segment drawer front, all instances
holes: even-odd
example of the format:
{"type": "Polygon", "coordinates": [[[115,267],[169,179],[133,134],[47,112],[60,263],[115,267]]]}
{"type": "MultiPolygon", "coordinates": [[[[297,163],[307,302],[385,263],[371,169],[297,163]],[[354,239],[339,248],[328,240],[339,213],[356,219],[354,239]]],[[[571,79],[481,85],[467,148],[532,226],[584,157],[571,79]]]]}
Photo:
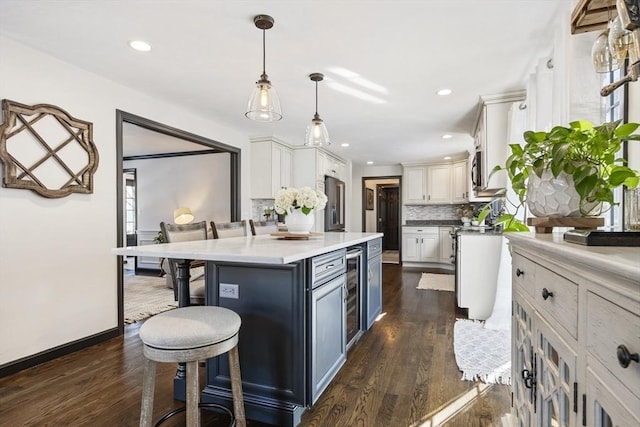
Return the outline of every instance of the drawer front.
{"type": "Polygon", "coordinates": [[[346,249],[340,250],[312,258],[311,263],[311,275],[312,289],[324,283],[333,278],[346,272],[346,249]]]}
{"type": "Polygon", "coordinates": [[[533,296],[535,288],[536,274],[536,266],[534,262],[518,254],[514,253],[512,263],[512,279],[513,287],[520,290],[523,294],[533,296]]]}
{"type": "Polygon", "coordinates": [[[578,285],[540,266],[536,269],[535,277],[534,298],[536,307],[546,312],[551,316],[570,333],[572,337],[577,339],[578,305],[578,285]]]}
{"type": "Polygon", "coordinates": [[[368,257],[369,259],[374,257],[377,256],[382,253],[382,239],[380,238],[376,238],[378,239],[374,239],[367,242],[367,251],[368,257]]]}
{"type": "Polygon", "coordinates": [[[625,369],[618,360],[618,346],[624,346],[630,354],[640,354],[640,316],[625,309],[589,291],[587,295],[587,322],[586,333],[587,351],[591,354],[636,396],[640,396],[640,363],[631,361],[625,369]]]}

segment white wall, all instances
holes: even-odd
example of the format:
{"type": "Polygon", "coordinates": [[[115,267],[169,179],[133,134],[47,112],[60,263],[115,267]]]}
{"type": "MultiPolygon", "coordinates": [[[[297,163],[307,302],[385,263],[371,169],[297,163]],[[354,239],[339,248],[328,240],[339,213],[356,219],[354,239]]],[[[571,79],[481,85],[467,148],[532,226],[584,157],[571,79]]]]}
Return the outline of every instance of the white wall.
{"type": "Polygon", "coordinates": [[[230,221],[230,189],[229,185],[230,169],[230,156],[227,152],[203,155],[134,160],[124,162],[124,168],[136,168],[138,215],[138,230],[151,231],[160,231],[160,221],[174,223],[173,210],[182,206],[190,208],[196,221],[208,221],[226,222],[230,221]]]}
{"type": "Polygon", "coordinates": [[[116,259],[109,250],[116,245],[116,177],[115,110],[119,109],[237,147],[242,148],[242,211],[249,211],[249,147],[248,136],[217,122],[122,86],[46,55],[9,39],[0,36],[0,97],[28,104],[47,103],[61,107],[75,117],[92,122],[94,126],[94,140],[99,152],[99,166],[94,178],[94,193],[87,195],[75,194],[59,199],[47,199],[27,190],[0,188],[0,343],[0,365],[117,327],[117,272],[116,259]]]}

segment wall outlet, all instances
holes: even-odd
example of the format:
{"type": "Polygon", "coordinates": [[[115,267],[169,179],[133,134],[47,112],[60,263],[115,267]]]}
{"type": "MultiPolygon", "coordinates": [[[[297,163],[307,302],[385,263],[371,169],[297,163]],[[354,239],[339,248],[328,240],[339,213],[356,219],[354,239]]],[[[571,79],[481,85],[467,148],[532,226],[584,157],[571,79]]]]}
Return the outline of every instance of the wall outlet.
{"type": "Polygon", "coordinates": [[[239,299],[239,284],[235,284],[219,283],[219,298],[226,298],[239,299]]]}

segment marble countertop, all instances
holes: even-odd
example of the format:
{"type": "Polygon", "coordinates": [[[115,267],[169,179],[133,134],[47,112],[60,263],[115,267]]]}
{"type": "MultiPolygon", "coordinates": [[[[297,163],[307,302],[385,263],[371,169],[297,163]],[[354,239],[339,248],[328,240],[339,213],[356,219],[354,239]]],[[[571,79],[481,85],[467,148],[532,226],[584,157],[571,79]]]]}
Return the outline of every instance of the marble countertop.
{"type": "Polygon", "coordinates": [[[132,256],[146,256],[163,258],[188,259],[229,262],[240,262],[264,264],[286,264],[372,240],[383,236],[382,233],[336,232],[329,232],[317,236],[313,236],[308,240],[286,240],[267,235],[251,236],[150,245],[114,248],[110,251],[115,255],[132,256]]]}
{"type": "Polygon", "coordinates": [[[640,285],[640,247],[586,246],[574,243],[564,242],[563,233],[538,234],[534,233],[503,233],[513,245],[520,245],[534,251],[545,251],[558,259],[566,259],[575,264],[581,265],[588,269],[596,269],[609,274],[626,278],[640,285]]]}

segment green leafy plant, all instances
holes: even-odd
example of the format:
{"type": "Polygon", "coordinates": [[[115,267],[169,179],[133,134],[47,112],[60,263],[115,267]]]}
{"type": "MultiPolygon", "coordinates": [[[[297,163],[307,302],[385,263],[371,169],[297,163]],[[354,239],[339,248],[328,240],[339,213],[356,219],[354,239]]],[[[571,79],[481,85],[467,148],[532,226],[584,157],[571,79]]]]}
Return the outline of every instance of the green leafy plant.
{"type": "Polygon", "coordinates": [[[160,230],[154,238],[153,241],[158,244],[165,243],[165,239],[163,234],[160,230]]]}
{"type": "MultiPolygon", "coordinates": [[[[605,202],[608,206],[615,205],[613,190],[622,185],[631,188],[637,187],[640,180],[638,172],[627,167],[625,160],[616,156],[625,140],[640,140],[640,135],[632,135],[640,125],[636,123],[622,124],[620,120],[596,126],[587,121],[570,122],[569,127],[556,126],[549,132],[526,131],[524,135],[525,145],[510,144],[511,153],[504,166],[498,164],[489,175],[504,169],[508,174],[512,188],[518,197],[518,203],[511,204],[517,211],[513,213],[505,212],[495,222],[503,225],[503,231],[527,231],[528,227],[516,218],[517,212],[526,202],[528,178],[534,173],[540,178],[545,170],[550,170],[554,177],[558,177],[563,172],[571,176],[580,199],[580,211],[583,216],[600,215],[605,202]]],[[[490,206],[486,204],[479,216],[480,221],[488,215],[490,206]]]]}

